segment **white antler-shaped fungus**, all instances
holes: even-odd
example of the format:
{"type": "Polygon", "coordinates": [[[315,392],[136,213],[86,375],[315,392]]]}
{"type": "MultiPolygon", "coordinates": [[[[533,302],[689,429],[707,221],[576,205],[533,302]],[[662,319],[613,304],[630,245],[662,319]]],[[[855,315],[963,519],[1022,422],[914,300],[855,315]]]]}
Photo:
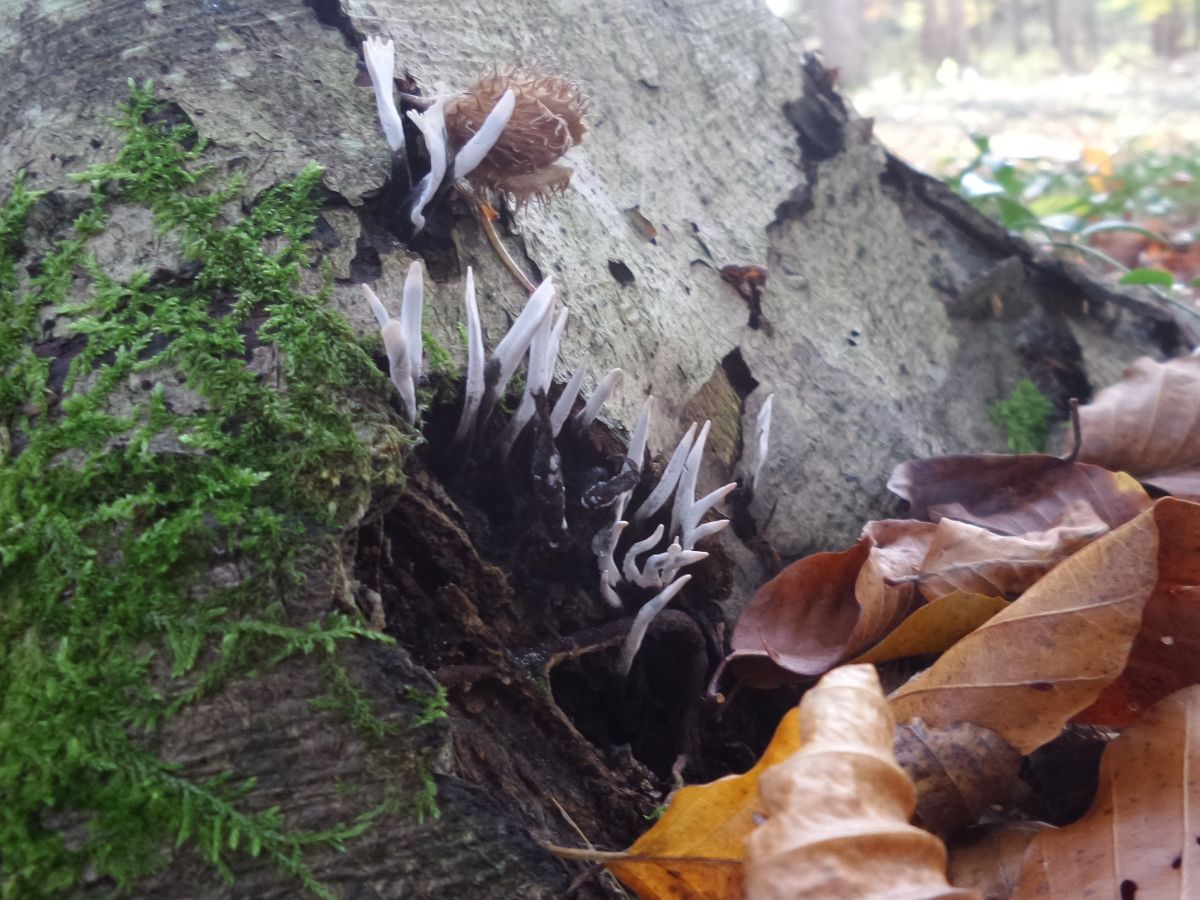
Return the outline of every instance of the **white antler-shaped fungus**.
{"type": "Polygon", "coordinates": [[[372,289],[364,283],[361,288],[381,328],[381,333],[389,361],[389,374],[401,397],[409,423],[415,423],[417,415],[416,386],[422,374],[422,343],[421,322],[423,302],[423,288],[421,264],[415,261],[410,267],[405,283],[400,316],[398,320],[390,318],[384,306],[372,289]]]}
{"type": "Polygon", "coordinates": [[[470,174],[483,160],[500,138],[512,115],[516,101],[515,92],[509,87],[495,104],[478,130],[459,151],[455,157],[453,173],[455,178],[463,178],[470,174]]]}
{"type": "Polygon", "coordinates": [[[613,368],[601,380],[582,411],[576,417],[576,423],[579,428],[586,428],[596,419],[604,403],[620,383],[623,375],[622,370],[618,368],[613,368]]]}
{"type": "Polygon", "coordinates": [[[530,347],[525,390],[520,404],[501,435],[500,442],[501,460],[506,459],[511,448],[534,414],[536,406],[535,395],[549,391],[562,334],[568,317],[568,310],[564,307],[552,326],[550,310],[543,318],[530,347]]]}
{"type": "Polygon", "coordinates": [[[395,103],[393,88],[394,72],[394,46],[392,40],[369,35],[363,43],[364,58],[374,91],[378,116],[388,144],[395,156],[405,152],[405,136],[401,117],[395,103]]]}
{"type": "Polygon", "coordinates": [[[464,404],[454,439],[454,444],[459,444],[468,439],[473,430],[477,414],[483,399],[484,389],[484,351],[482,339],[482,328],[476,298],[472,268],[468,265],[464,301],[466,309],[468,354],[466,382],[464,392],[464,404]]]}
{"type": "Polygon", "coordinates": [[[657,595],[645,604],[636,614],[629,634],[624,642],[618,663],[618,671],[623,675],[628,675],[637,652],[652,621],[691,579],[691,575],[683,575],[668,585],[657,595]]]}
{"type": "Polygon", "coordinates": [[[586,372],[583,368],[579,368],[573,374],[557,400],[550,415],[551,430],[553,435],[557,437],[565,423],[580,391],[586,372]]]}
{"type": "Polygon", "coordinates": [[[620,608],[622,604],[614,589],[621,580],[621,574],[615,562],[615,552],[622,533],[629,523],[621,519],[597,534],[593,541],[593,550],[597,557],[600,573],[600,582],[601,592],[607,602],[615,608],[620,608]]]}
{"type": "Polygon", "coordinates": [[[750,469],[749,480],[751,490],[756,488],[758,479],[769,449],[769,439],[773,405],[773,394],[770,394],[764,402],[757,416],[756,422],[755,455],[750,469]]]}
{"type": "MultiPolygon", "coordinates": [[[[682,542],[685,550],[691,550],[697,541],[701,520],[707,511],[720,502],[737,488],[737,482],[732,482],[719,488],[694,503],[685,511],[682,524],[682,542]]],[[[710,531],[705,534],[715,532],[710,531]]]]}
{"type": "Polygon", "coordinates": [[[425,225],[424,209],[437,193],[445,177],[449,163],[449,148],[444,115],[445,98],[439,97],[423,112],[410,110],[407,115],[421,131],[430,158],[431,168],[414,189],[414,199],[411,214],[411,222],[418,233],[425,225]]]}
{"type": "Polygon", "coordinates": [[[484,375],[485,389],[480,411],[480,427],[485,423],[500,395],[507,385],[533,340],[544,319],[549,315],[554,300],[555,290],[551,280],[548,276],[530,297],[520,315],[492,353],[486,366],[484,375]]]}
{"type": "Polygon", "coordinates": [[[705,446],[711,426],[711,421],[705,421],[687,456],[676,490],[672,511],[670,533],[677,535],[681,534],[684,514],[695,503],[695,492],[705,446]]]}
{"type": "Polygon", "coordinates": [[[686,462],[687,457],[692,447],[697,426],[693,422],[676,447],[658,483],[638,509],[633,521],[642,521],[654,515],[662,507],[676,487],[686,462]]]}
{"type": "Polygon", "coordinates": [[[660,541],[664,532],[664,525],[660,523],[649,537],[637,542],[630,547],[625,556],[622,566],[622,570],[625,580],[641,587],[648,587],[652,585],[651,581],[645,579],[644,573],[639,570],[636,561],[638,556],[653,549],[660,541]]]}

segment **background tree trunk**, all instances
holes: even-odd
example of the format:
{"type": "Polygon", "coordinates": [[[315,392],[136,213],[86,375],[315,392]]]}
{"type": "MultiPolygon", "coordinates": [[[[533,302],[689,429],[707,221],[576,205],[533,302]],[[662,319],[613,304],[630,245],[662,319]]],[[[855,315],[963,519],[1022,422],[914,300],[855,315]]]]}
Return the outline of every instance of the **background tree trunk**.
{"type": "MultiPolygon", "coordinates": [[[[0,12],[0,172],[27,168],[32,186],[70,195],[68,174],[115,152],[110,117],[133,79],[150,77],[211,142],[218,169],[244,174],[248,199],[315,159],[327,167],[322,243],[336,279],[333,301],[363,336],[377,333],[356,284],[369,279],[382,297],[397,298],[408,262],[422,256],[429,270],[426,327],[457,353],[463,273],[473,265],[491,345],[524,298],[469,217],[459,215],[405,248],[379,226],[390,158],[360,73],[359,41],[369,33],[394,37],[398,75],[424,91],[464,87],[481,72],[522,62],[569,72],[592,98],[593,133],[568,158],[577,174],[565,198],[518,214],[505,239],[528,268],[554,276],[573,317],[562,355],[569,366],[625,369],[624,387],[608,408],[614,434],[626,428],[649,392],[658,402],[650,449],[668,453],[690,420],[714,420],[702,491],[734,476],[764,397],[776,395],[772,444],[749,543],[724,535],[707,591],[681,607],[731,621],[771,568],[770,547],[784,559],[853,542],[863,522],[896,509],[884,485],[893,465],[911,457],[1004,448],[986,410],[1027,373],[1060,405],[1113,377],[1132,356],[1180,341],[1170,317],[1094,283],[1073,267],[1040,257],[934,182],[887,155],[815,61],[804,63],[786,28],[757,1],[569,4],[263,0],[253,4],[175,0],[112,7],[34,0],[0,12]],[[765,266],[770,272],[756,328],[745,299],[718,274],[728,264],[765,266]]],[[[155,743],[189,775],[258,775],[251,803],[282,806],[289,821],[313,828],[347,815],[396,776],[389,758],[433,760],[442,817],[387,816],[341,852],[313,849],[309,864],[340,897],[560,897],[579,869],[556,861],[537,842],[580,843],[558,806],[600,847],[627,845],[670,784],[669,767],[699,727],[694,703],[707,671],[669,685],[662,707],[620,733],[588,718],[587,678],[611,678],[611,657],[574,671],[571,691],[550,670],[581,654],[566,626],[602,623],[594,647],[610,646],[622,630],[605,621],[587,548],[580,549],[578,583],[547,595],[537,572],[544,546],[506,537],[529,510],[517,489],[511,518],[467,505],[416,457],[406,493],[381,491],[289,601],[303,619],[374,596],[399,647],[351,647],[345,661],[386,719],[412,714],[405,686],[449,688],[450,719],[433,731],[405,732],[381,761],[337,718],[310,708],[322,689],[316,663],[301,657],[262,677],[243,679],[163,726],[155,743]]],[[[186,849],[168,870],[138,888],[145,897],[295,897],[291,878],[261,860],[239,859],[232,887],[186,849]]],[[[154,239],[150,221],[130,223],[121,243],[133,253],[154,239]]],[[[609,895],[603,881],[592,881],[583,895],[609,895]]]]}

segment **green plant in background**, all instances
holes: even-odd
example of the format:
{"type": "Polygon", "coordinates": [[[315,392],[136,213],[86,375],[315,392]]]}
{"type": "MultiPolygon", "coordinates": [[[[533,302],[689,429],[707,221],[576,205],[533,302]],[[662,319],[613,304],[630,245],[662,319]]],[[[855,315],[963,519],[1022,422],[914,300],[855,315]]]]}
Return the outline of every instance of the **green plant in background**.
{"type": "Polygon", "coordinates": [[[1053,405],[1029,379],[1021,379],[1007,399],[995,402],[990,409],[990,419],[1005,431],[1008,449],[1014,453],[1045,453],[1051,417],[1053,413],[1053,405]]]}
{"type": "Polygon", "coordinates": [[[1117,160],[1108,157],[1090,162],[1084,159],[1068,164],[1035,159],[1004,159],[993,152],[989,137],[978,135],[971,137],[978,154],[963,170],[947,180],[949,185],[1009,229],[1061,251],[1074,253],[1121,274],[1119,284],[1149,286],[1164,302],[1197,316],[1195,306],[1181,302],[1170,293],[1177,286],[1174,274],[1164,269],[1130,268],[1091,244],[1092,237],[1111,232],[1130,232],[1162,245],[1171,245],[1171,239],[1138,223],[1150,220],[1176,219],[1192,225],[1200,220],[1200,155],[1187,153],[1133,152],[1131,147],[1117,160]]]}
{"type": "Polygon", "coordinates": [[[388,385],[325,296],[304,294],[298,287],[316,214],[317,165],[261,195],[244,216],[225,219],[241,184],[216,185],[191,126],[171,124],[149,89],[131,85],[132,97],[117,123],[126,140],[117,157],[77,176],[91,190],[87,207],[41,259],[22,261],[24,222],[38,198],[18,175],[0,212],[0,748],[0,894],[7,897],[70,895],[85,872],[123,888],[170,862],[171,846],[192,848],[227,877],[232,852],[267,857],[318,895],[328,895],[303,860],[306,846],[340,846],[370,825],[379,809],[319,833],[290,831],[277,808],[251,813],[241,803],[253,784],[222,777],[193,781],[155,753],[149,737],[160,724],[236,676],[260,672],[296,654],[318,654],[353,722],[369,732],[376,720],[335,659],[340,643],[383,637],[338,614],[316,622],[291,622],[281,599],[294,593],[314,552],[369,495],[372,480],[399,478],[401,453],[408,442],[382,409],[356,398],[387,393],[388,385]],[[161,233],[177,234],[195,277],[157,280],[142,272],[116,280],[97,261],[94,241],[118,204],[149,208],[161,233]],[[77,351],[65,374],[36,350],[45,321],[77,351]],[[219,565],[237,573],[228,587],[209,587],[206,574],[219,565]],[[269,372],[254,368],[251,338],[267,353],[269,372]],[[192,399],[188,415],[175,411],[175,390],[192,399]],[[373,449],[358,436],[370,432],[389,446],[373,449]]]}

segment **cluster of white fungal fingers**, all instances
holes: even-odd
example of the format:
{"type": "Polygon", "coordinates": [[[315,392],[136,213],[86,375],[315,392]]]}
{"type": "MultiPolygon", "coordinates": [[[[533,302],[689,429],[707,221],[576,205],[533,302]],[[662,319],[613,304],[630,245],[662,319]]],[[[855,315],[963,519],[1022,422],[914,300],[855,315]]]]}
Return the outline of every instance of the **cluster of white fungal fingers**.
{"type": "MultiPolygon", "coordinates": [[[[438,97],[423,111],[411,110],[406,114],[421,132],[430,161],[430,170],[414,188],[408,201],[411,205],[410,218],[416,232],[420,232],[425,224],[424,210],[444,186],[468,175],[476,169],[496,144],[512,116],[517,101],[514,93],[510,88],[497,100],[477,132],[471,136],[451,159],[451,148],[445,119],[447,96],[438,97]]],[[[396,155],[405,149],[403,126],[394,98],[394,43],[379,37],[368,37],[363,44],[364,57],[374,90],[379,118],[390,148],[396,155]]]]}
{"type": "MultiPolygon", "coordinates": [[[[644,462],[653,409],[653,397],[648,397],[639,415],[617,482],[618,490],[603,501],[613,506],[613,523],[596,534],[592,548],[598,558],[601,594],[614,609],[623,606],[617,588],[623,583],[660,592],[639,610],[621,653],[620,671],[627,673],[652,620],[692,577],[680,574],[683,569],[706,558],[708,553],[695,549],[697,543],[729,526],[727,518],[704,523],[703,517],[735,489],[736,483],[727,484],[697,500],[695,492],[711,422],[689,427],[672,454],[657,484],[630,517],[625,515],[644,462]],[[621,537],[632,522],[636,526],[657,515],[672,497],[669,531],[661,521],[650,534],[630,545],[619,565],[616,556],[621,537]],[[665,549],[660,549],[665,535],[672,537],[665,549]]],[[[501,433],[497,446],[500,458],[505,460],[549,391],[569,311],[556,301],[554,285],[548,277],[531,295],[525,307],[486,360],[472,269],[468,266],[464,301],[467,324],[467,368],[463,406],[453,443],[458,447],[469,446],[478,430],[482,429],[522,360],[528,355],[526,387],[518,408],[501,433]]],[[[391,377],[403,401],[409,423],[415,423],[418,414],[416,388],[422,373],[422,327],[423,287],[421,263],[413,263],[407,274],[399,320],[394,320],[369,286],[361,287],[379,323],[389,361],[391,377]]],[[[593,422],[622,377],[620,368],[607,372],[574,420],[573,427],[585,428],[593,422]]],[[[570,417],[584,377],[581,370],[574,373],[547,417],[552,442],[570,417]]],[[[751,485],[758,479],[768,447],[772,397],[768,397],[758,415],[749,472],[751,485]]]]}
{"type": "MultiPolygon", "coordinates": [[[[623,582],[642,588],[659,589],[659,593],[639,611],[621,653],[619,670],[626,674],[651,622],[691,577],[680,574],[683,569],[706,558],[709,553],[694,549],[699,541],[719,532],[730,524],[726,518],[702,524],[704,515],[735,489],[736,483],[727,484],[697,501],[695,491],[710,423],[706,421],[697,434],[696,423],[690,426],[673,453],[659,481],[632,516],[624,517],[633,490],[621,494],[614,504],[615,522],[598,536],[593,546],[599,560],[601,594],[614,607],[622,606],[617,587],[623,582]],[[615,556],[621,537],[630,524],[644,522],[661,511],[673,494],[670,531],[661,523],[646,537],[631,544],[619,566],[615,556]],[[665,549],[656,553],[667,533],[673,538],[665,549]]],[[[627,462],[640,469],[644,455],[653,402],[651,397],[646,403],[635,427],[627,462]]]]}
{"type": "Polygon", "coordinates": [[[389,362],[389,372],[405,406],[406,415],[410,424],[415,423],[417,415],[416,387],[422,375],[423,355],[422,332],[423,282],[421,264],[415,261],[410,267],[405,282],[399,320],[391,319],[385,307],[370,287],[364,283],[361,288],[379,324],[389,362]]]}

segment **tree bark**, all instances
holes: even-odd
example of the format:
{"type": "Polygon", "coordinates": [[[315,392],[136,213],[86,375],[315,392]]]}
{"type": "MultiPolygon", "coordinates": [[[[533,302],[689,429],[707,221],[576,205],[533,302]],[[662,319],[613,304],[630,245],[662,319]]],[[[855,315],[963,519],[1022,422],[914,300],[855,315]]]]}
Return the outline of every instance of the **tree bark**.
{"type": "MultiPolygon", "coordinates": [[[[662,672],[641,668],[627,684],[612,674],[612,649],[629,625],[601,604],[589,541],[597,526],[572,509],[579,536],[567,551],[547,549],[527,485],[457,481],[433,454],[411,458],[406,492],[380,490],[287,601],[302,621],[373,599],[398,647],[351,646],[342,655],[384,718],[403,721],[413,712],[404,687],[448,688],[450,718],[432,731],[404,732],[381,760],[340,720],[309,705],[323,691],[317,664],[305,656],[259,677],[246,677],[160,728],[155,745],[187,775],[258,775],[251,803],[282,806],[289,822],[317,828],[359,809],[393,780],[417,790],[405,760],[429,760],[438,777],[440,819],[391,814],[338,852],[314,848],[308,863],[338,897],[560,897],[580,872],[539,845],[582,841],[613,849],[630,843],[671,784],[670,768],[681,752],[694,759],[689,775],[713,776],[750,760],[760,735],[736,734],[743,721],[770,732],[766,711],[718,722],[697,701],[726,626],[779,559],[850,544],[865,521],[897,511],[884,485],[893,466],[911,457],[1004,448],[987,408],[1028,373],[1061,408],[1143,352],[1174,349],[1186,339],[1167,313],[1032,250],[944,188],[885,152],[815,59],[803,61],[787,30],[758,1],[568,4],[265,0],[254,4],[168,0],[96,11],[93,3],[32,2],[0,13],[0,171],[29,170],[31,186],[68,194],[68,173],[110,156],[115,138],[107,119],[127,94],[126,79],[152,77],[210,141],[219,170],[243,173],[247,199],[316,159],[327,167],[322,229],[337,305],[363,337],[378,331],[357,290],[368,279],[382,297],[398,298],[408,262],[423,257],[428,269],[426,328],[458,354],[464,270],[473,266],[491,346],[525,297],[462,211],[407,248],[381,226],[389,159],[368,89],[356,85],[363,35],[394,37],[398,75],[427,94],[440,84],[459,89],[492,66],[543,65],[571,74],[592,98],[592,134],[568,157],[576,176],[565,198],[515,214],[504,240],[528,269],[553,275],[573,318],[561,357],[597,375],[619,365],[626,379],[601,428],[564,452],[564,466],[582,473],[611,462],[647,393],[658,401],[649,445],[661,464],[690,420],[714,421],[701,491],[736,476],[762,400],[775,394],[772,448],[743,539],[725,533],[702,576],[655,636],[662,672]],[[746,300],[718,274],[729,264],[766,266],[769,276],[756,326],[746,300]]],[[[135,893],[156,898],[296,896],[291,877],[259,859],[237,858],[231,887],[187,848],[135,893]]],[[[150,222],[131,222],[121,244],[134,253],[155,239],[150,222]]],[[[614,896],[604,880],[591,879],[582,896],[614,896]]]]}

